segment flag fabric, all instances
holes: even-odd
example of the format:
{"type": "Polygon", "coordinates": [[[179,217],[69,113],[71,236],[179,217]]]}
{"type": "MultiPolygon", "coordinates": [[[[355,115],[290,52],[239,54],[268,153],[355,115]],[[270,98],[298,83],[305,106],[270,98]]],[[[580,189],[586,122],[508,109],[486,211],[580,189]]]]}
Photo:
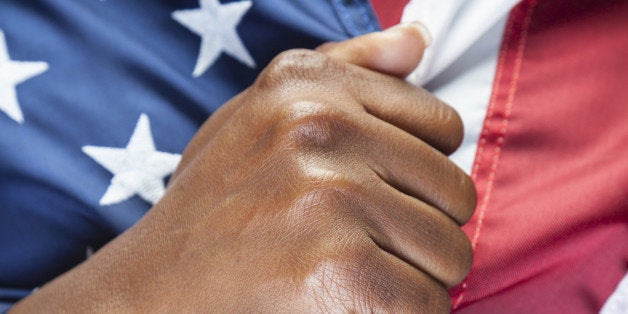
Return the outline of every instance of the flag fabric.
{"type": "Polygon", "coordinates": [[[474,262],[469,275],[461,285],[451,290],[453,313],[597,313],[604,305],[604,313],[628,313],[625,283],[619,285],[628,268],[628,125],[628,63],[625,58],[628,53],[628,37],[624,35],[628,22],[628,1],[599,0],[565,1],[525,0],[512,10],[504,33],[490,102],[479,141],[472,174],[478,193],[478,205],[472,220],[463,227],[474,247],[474,262]]]}
{"type": "Polygon", "coordinates": [[[409,0],[370,0],[371,3],[383,30],[400,23],[405,8],[408,4],[409,0]]]}
{"type": "Polygon", "coordinates": [[[135,222],[163,195],[165,182],[175,168],[186,145],[202,122],[222,104],[253,82],[259,72],[279,52],[293,48],[313,48],[326,41],[337,41],[381,29],[368,1],[262,0],[258,1],[196,0],[157,1],[145,0],[2,0],[0,11],[0,308],[5,308],[48,281],[70,269],[135,222]]]}
{"type": "MultiPolygon", "coordinates": [[[[337,41],[381,29],[375,14],[367,0],[237,0],[124,1],[120,0],[4,0],[0,7],[0,251],[0,311],[77,264],[139,219],[163,195],[165,182],[178,163],[182,151],[202,122],[219,106],[252,83],[261,69],[279,52],[292,48],[312,48],[326,41],[337,41]]],[[[511,12],[500,51],[493,92],[480,138],[472,175],[480,193],[476,214],[464,229],[474,245],[475,261],[468,279],[450,291],[455,313],[591,313],[600,310],[607,300],[613,301],[604,310],[620,308],[626,298],[611,295],[626,272],[628,259],[628,170],[626,161],[628,137],[627,64],[623,58],[628,51],[625,31],[628,1],[604,0],[561,1],[555,0],[525,0],[511,12]]],[[[402,1],[373,0],[383,25],[390,26],[400,19],[402,1]]]]}

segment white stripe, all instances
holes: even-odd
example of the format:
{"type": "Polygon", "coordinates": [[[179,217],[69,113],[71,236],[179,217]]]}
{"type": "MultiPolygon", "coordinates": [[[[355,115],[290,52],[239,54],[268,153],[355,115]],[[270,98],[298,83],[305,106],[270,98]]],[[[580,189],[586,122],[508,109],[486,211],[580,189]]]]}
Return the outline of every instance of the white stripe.
{"type": "Polygon", "coordinates": [[[520,0],[411,0],[404,10],[402,22],[418,20],[424,23],[432,34],[434,40],[431,46],[426,50],[422,64],[410,75],[411,79],[423,85],[447,69],[457,60],[499,21],[508,16],[509,12],[520,0]]]}
{"type": "Polygon", "coordinates": [[[432,45],[426,50],[422,64],[407,78],[410,83],[423,86],[456,109],[462,118],[465,128],[465,135],[462,147],[450,158],[467,173],[471,172],[479,138],[488,106],[502,37],[509,10],[519,1],[515,0],[412,0],[405,9],[402,19],[403,22],[418,20],[424,23],[432,33],[433,39],[432,45]]]}
{"type": "Polygon", "coordinates": [[[619,284],[615,291],[609,298],[601,309],[600,314],[628,314],[628,274],[626,274],[619,284]]]}

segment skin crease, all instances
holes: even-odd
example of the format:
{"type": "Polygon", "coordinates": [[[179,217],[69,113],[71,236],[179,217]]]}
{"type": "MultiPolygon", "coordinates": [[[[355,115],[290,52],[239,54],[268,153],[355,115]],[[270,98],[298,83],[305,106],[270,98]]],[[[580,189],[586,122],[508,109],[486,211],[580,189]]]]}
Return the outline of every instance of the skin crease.
{"type": "Polygon", "coordinates": [[[97,252],[90,259],[46,285],[16,305],[10,313],[39,312],[391,312],[448,313],[450,304],[446,288],[457,284],[469,273],[472,257],[469,241],[459,227],[471,217],[476,201],[475,190],[470,178],[446,158],[462,141],[462,121],[452,109],[422,89],[411,86],[401,79],[418,65],[425,45],[418,27],[409,25],[323,46],[316,51],[294,50],[279,54],[248,89],[232,99],[206,121],[188,147],[163,199],[138,223],[97,252]]]}

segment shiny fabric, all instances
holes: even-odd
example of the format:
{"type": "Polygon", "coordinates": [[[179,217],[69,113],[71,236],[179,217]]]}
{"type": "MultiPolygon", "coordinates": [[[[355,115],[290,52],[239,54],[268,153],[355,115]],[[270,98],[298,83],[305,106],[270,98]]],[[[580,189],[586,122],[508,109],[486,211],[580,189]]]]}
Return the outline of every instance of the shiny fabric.
{"type": "Polygon", "coordinates": [[[454,313],[597,313],[626,272],[628,263],[628,119],[628,38],[625,34],[628,24],[628,1],[532,1],[523,2],[513,10],[506,28],[491,100],[479,145],[473,172],[479,195],[478,209],[471,222],[463,227],[474,245],[475,259],[471,272],[465,283],[451,291],[454,313]]]}

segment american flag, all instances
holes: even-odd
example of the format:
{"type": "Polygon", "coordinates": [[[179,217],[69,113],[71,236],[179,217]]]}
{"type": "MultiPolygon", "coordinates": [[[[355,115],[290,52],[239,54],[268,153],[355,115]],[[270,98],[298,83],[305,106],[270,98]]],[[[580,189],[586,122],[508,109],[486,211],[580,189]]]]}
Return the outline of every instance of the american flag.
{"type": "MultiPolygon", "coordinates": [[[[48,281],[69,270],[140,219],[163,194],[168,177],[176,167],[183,150],[202,122],[234,95],[247,87],[275,55],[290,48],[313,48],[326,41],[338,41],[381,29],[372,7],[385,27],[396,23],[409,7],[421,9],[426,18],[433,17],[427,8],[481,9],[516,1],[450,0],[411,0],[372,0],[80,0],[2,0],[0,7],[0,313],[48,281]]],[[[628,184],[626,165],[628,63],[624,61],[628,45],[625,34],[628,1],[606,0],[557,1],[522,0],[510,13],[504,32],[488,112],[480,112],[484,125],[471,125],[481,134],[472,173],[480,200],[475,216],[463,228],[476,248],[471,273],[461,285],[450,290],[455,313],[534,313],[538,312],[591,313],[606,303],[603,313],[624,313],[628,305],[626,188],[628,184]]],[[[438,96],[438,82],[427,85],[438,96]]],[[[446,25],[452,21],[431,20],[446,25]]]]}

